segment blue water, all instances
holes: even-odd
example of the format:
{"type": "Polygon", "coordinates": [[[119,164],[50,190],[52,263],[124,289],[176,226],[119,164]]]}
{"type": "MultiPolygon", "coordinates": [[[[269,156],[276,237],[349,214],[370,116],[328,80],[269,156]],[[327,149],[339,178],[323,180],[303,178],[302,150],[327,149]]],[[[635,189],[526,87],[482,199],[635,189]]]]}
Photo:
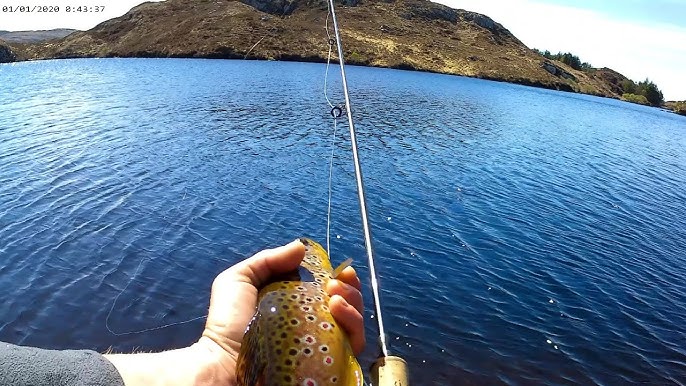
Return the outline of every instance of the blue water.
{"type": "MultiPolygon", "coordinates": [[[[686,377],[686,119],[663,111],[612,100],[452,76],[350,67],[349,74],[391,351],[408,360],[414,385],[501,384],[685,384],[686,377]]],[[[140,333],[130,333],[205,315],[211,281],[223,269],[257,251],[304,235],[325,241],[328,166],[333,128],[323,93],[324,65],[313,64],[233,61],[146,59],[88,59],[0,65],[0,286],[5,294],[0,307],[0,340],[52,348],[159,350],[191,344],[202,331],[203,320],[140,333]]],[[[341,121],[335,146],[332,218],[332,256],[337,262],[352,256],[365,285],[368,348],[360,359],[367,368],[376,354],[374,320],[346,125],[341,121]]],[[[331,72],[329,96],[340,103],[340,84],[331,72]]]]}

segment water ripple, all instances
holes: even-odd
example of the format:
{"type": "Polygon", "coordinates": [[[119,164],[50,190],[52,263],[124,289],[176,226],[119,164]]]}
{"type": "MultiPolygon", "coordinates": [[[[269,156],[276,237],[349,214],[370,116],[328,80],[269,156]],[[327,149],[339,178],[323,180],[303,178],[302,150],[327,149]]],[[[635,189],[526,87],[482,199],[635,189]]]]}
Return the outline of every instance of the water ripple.
{"type": "MultiPolygon", "coordinates": [[[[392,351],[409,360],[414,384],[579,384],[680,384],[686,380],[686,295],[684,256],[686,249],[686,120],[657,110],[599,98],[449,76],[353,67],[349,72],[382,290],[382,299],[392,351]]],[[[254,252],[305,235],[324,241],[328,169],[332,124],[321,91],[324,67],[315,64],[227,61],[109,59],[31,62],[0,66],[0,96],[0,284],[14,297],[0,305],[0,340],[58,348],[168,349],[195,341],[203,321],[119,337],[108,332],[105,323],[117,333],[141,330],[202,316],[206,311],[209,286],[216,273],[254,252]]],[[[334,161],[332,258],[337,261],[352,255],[362,278],[367,276],[347,130],[340,125],[334,161]]],[[[366,311],[368,342],[374,342],[374,322],[366,311]]],[[[361,361],[369,364],[377,354],[370,344],[361,361]]],[[[342,101],[333,79],[331,98],[342,101]]],[[[365,287],[366,310],[372,310],[370,293],[365,287]]]]}

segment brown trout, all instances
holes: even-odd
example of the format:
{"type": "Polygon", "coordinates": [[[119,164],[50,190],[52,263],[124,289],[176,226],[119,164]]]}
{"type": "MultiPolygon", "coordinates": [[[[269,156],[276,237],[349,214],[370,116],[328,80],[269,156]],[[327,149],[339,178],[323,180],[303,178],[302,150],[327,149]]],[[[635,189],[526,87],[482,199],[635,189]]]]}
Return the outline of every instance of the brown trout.
{"type": "Polygon", "coordinates": [[[237,362],[237,378],[239,386],[363,386],[363,377],[361,369],[353,353],[345,333],[335,322],[328,307],[330,297],[325,290],[328,280],[335,277],[349,264],[350,259],[333,271],[327,252],[313,240],[302,238],[301,242],[305,245],[306,254],[298,270],[267,285],[259,291],[257,310],[245,333],[237,362]]]}

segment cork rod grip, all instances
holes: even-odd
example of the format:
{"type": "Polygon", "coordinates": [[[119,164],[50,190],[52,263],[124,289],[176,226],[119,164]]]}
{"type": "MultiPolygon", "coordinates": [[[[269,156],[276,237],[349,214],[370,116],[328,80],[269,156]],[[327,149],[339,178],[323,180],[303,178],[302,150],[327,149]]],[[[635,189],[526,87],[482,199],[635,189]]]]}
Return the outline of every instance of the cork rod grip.
{"type": "Polygon", "coordinates": [[[399,357],[393,356],[380,357],[372,366],[371,369],[372,382],[373,386],[409,386],[409,378],[408,369],[406,361],[399,357]]]}

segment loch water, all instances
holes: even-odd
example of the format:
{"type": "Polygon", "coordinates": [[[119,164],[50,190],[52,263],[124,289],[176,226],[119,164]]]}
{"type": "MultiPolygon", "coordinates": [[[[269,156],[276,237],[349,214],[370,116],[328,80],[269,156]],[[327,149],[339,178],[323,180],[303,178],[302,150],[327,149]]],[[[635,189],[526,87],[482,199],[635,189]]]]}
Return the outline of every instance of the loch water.
{"type": "MultiPolygon", "coordinates": [[[[686,118],[661,110],[613,100],[453,76],[349,66],[348,70],[390,350],[408,360],[413,385],[512,384],[686,384],[686,118]]],[[[205,315],[212,279],[225,268],[258,251],[304,235],[325,242],[329,161],[334,148],[332,191],[332,257],[335,263],[352,256],[364,285],[368,347],[360,361],[367,368],[377,355],[373,310],[346,123],[338,122],[336,141],[324,93],[325,65],[250,61],[162,59],[83,59],[0,64],[0,289],[0,341],[51,348],[75,348],[155,351],[191,344],[202,331],[203,320],[174,324],[205,315]]],[[[331,68],[328,95],[334,103],[342,102],[338,73],[331,68]]]]}

